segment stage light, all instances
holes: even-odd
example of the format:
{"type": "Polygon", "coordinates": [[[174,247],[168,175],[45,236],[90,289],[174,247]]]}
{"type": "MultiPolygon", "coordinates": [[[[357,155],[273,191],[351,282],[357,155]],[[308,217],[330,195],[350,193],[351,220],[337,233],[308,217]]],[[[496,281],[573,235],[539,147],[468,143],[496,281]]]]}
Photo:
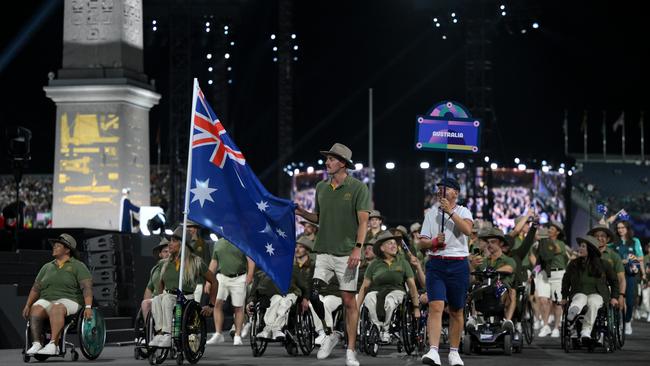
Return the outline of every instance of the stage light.
{"type": "Polygon", "coordinates": [[[490,167],[492,170],[496,170],[498,168],[498,164],[496,163],[491,163],[490,167]]]}
{"type": "Polygon", "coordinates": [[[320,159],[317,161],[319,165],[322,165],[323,164],[323,160],[321,159],[320,159]]]}
{"type": "Polygon", "coordinates": [[[210,31],[210,28],[206,28],[205,31],[207,33],[211,32],[210,31]]]}
{"type": "Polygon", "coordinates": [[[225,59],[229,59],[230,58],[230,54],[229,53],[225,53],[224,57],[225,59]]]}
{"type": "Polygon", "coordinates": [[[208,70],[210,72],[214,71],[213,70],[213,67],[209,67],[208,70]]]}
{"type": "Polygon", "coordinates": [[[294,168],[294,173],[295,175],[299,174],[300,170],[296,168],[295,170],[294,168]]]}
{"type": "Polygon", "coordinates": [[[438,27],[440,27],[440,23],[436,23],[436,27],[440,28],[438,27]]]}
{"type": "Polygon", "coordinates": [[[209,52],[206,56],[207,59],[211,59],[212,58],[212,54],[210,53],[209,52]]]}
{"type": "Polygon", "coordinates": [[[453,12],[451,14],[452,19],[453,18],[454,18],[456,14],[453,12]]]}
{"type": "Polygon", "coordinates": [[[448,158],[448,162],[451,163],[453,162],[453,158],[448,158]]]}
{"type": "Polygon", "coordinates": [[[385,225],[381,225],[381,229],[384,231],[388,229],[387,228],[385,225]]]}
{"type": "Polygon", "coordinates": [[[436,23],[438,22],[438,18],[433,18],[433,22],[436,23]]]}
{"type": "Polygon", "coordinates": [[[503,5],[500,5],[500,9],[503,10],[505,9],[505,5],[501,4],[503,5]]]}
{"type": "Polygon", "coordinates": [[[227,25],[225,25],[224,28],[225,31],[228,31],[229,30],[229,26],[227,25]]]}
{"type": "Polygon", "coordinates": [[[539,28],[539,23],[535,22],[532,24],[532,28],[537,29],[539,28]]]}
{"type": "Polygon", "coordinates": [[[228,84],[232,84],[233,82],[232,78],[231,80],[230,78],[228,81],[228,84]]]}
{"type": "Polygon", "coordinates": [[[213,80],[209,79],[211,80],[208,80],[208,84],[211,85],[213,84],[213,80]]]}
{"type": "Polygon", "coordinates": [[[574,175],[573,174],[573,173],[570,169],[568,172],[567,170],[567,175],[570,176],[574,175]]]}
{"type": "Polygon", "coordinates": [[[446,35],[443,35],[442,38],[444,40],[448,39],[447,38],[446,35]]]}
{"type": "Polygon", "coordinates": [[[522,29],[521,32],[523,34],[524,34],[528,31],[526,29],[522,29]]]}
{"type": "Polygon", "coordinates": [[[355,170],[359,170],[363,169],[363,164],[361,163],[356,163],[355,166],[355,170]]]}
{"type": "Polygon", "coordinates": [[[232,67],[230,66],[228,66],[227,69],[227,71],[232,71],[232,67]]]}
{"type": "Polygon", "coordinates": [[[294,45],[293,49],[296,50],[298,50],[298,45],[294,45]]]}
{"type": "Polygon", "coordinates": [[[490,160],[489,156],[485,156],[484,159],[484,160],[487,164],[490,160]]]}
{"type": "Polygon", "coordinates": [[[270,38],[273,40],[277,39],[276,38],[276,35],[274,34],[272,34],[270,38]]]}
{"type": "Polygon", "coordinates": [[[526,169],[526,165],[524,164],[519,164],[518,166],[518,170],[523,171],[527,170],[526,169]]]}
{"type": "Polygon", "coordinates": [[[464,169],[465,167],[465,166],[464,162],[458,162],[455,166],[456,169],[464,169]]]}
{"type": "Polygon", "coordinates": [[[519,164],[520,163],[520,159],[519,158],[515,158],[514,160],[515,164],[519,164]]]}
{"type": "Polygon", "coordinates": [[[298,57],[295,57],[294,55],[293,59],[294,61],[298,61],[298,57]]]}
{"type": "Polygon", "coordinates": [[[395,163],[391,162],[387,162],[385,165],[386,169],[391,170],[395,168],[395,163]]]}
{"type": "Polygon", "coordinates": [[[209,236],[211,240],[216,242],[217,240],[218,242],[218,238],[216,234],[212,233],[211,232],[209,236]]]}
{"type": "Polygon", "coordinates": [[[296,39],[296,34],[291,34],[291,39],[296,39]]]}
{"type": "Polygon", "coordinates": [[[153,26],[152,29],[154,32],[157,31],[157,27],[155,26],[153,26]]]}
{"type": "Polygon", "coordinates": [[[565,168],[565,164],[563,163],[561,163],[560,166],[561,168],[565,168]]]}
{"type": "Polygon", "coordinates": [[[274,57],[273,60],[273,62],[277,62],[278,58],[277,60],[277,57],[274,57]]]}
{"type": "Polygon", "coordinates": [[[565,169],[561,167],[561,168],[558,169],[558,171],[560,174],[564,174],[565,173],[565,169]]]}
{"type": "Polygon", "coordinates": [[[277,52],[278,48],[277,46],[274,46],[273,49],[274,52],[277,52]]]}
{"type": "Polygon", "coordinates": [[[158,24],[157,23],[157,20],[153,20],[152,23],[154,25],[158,24]]]}
{"type": "Polygon", "coordinates": [[[210,27],[210,22],[206,22],[205,25],[205,27],[210,27]]]}
{"type": "Polygon", "coordinates": [[[543,160],[542,163],[543,166],[547,165],[547,161],[545,160],[543,160]]]}
{"type": "Polygon", "coordinates": [[[452,21],[453,23],[457,23],[458,21],[455,17],[452,21]]]}
{"type": "Polygon", "coordinates": [[[286,173],[290,176],[293,176],[293,172],[292,171],[288,171],[288,173],[286,173]]]}
{"type": "Polygon", "coordinates": [[[224,35],[228,35],[230,33],[227,31],[228,30],[224,31],[224,35]]]}
{"type": "Polygon", "coordinates": [[[544,165],[543,167],[542,165],[542,170],[544,173],[548,173],[550,170],[550,168],[548,166],[544,165]]]}
{"type": "Polygon", "coordinates": [[[235,42],[233,41],[231,41],[230,44],[231,46],[235,46],[235,42]]]}
{"type": "Polygon", "coordinates": [[[504,11],[502,11],[501,14],[502,16],[506,16],[507,13],[504,11]]]}
{"type": "Polygon", "coordinates": [[[420,168],[423,169],[429,169],[430,165],[429,162],[421,162],[420,164],[420,168]]]}
{"type": "Polygon", "coordinates": [[[314,168],[312,166],[308,166],[307,168],[307,172],[308,174],[312,174],[314,172],[314,168]]]}

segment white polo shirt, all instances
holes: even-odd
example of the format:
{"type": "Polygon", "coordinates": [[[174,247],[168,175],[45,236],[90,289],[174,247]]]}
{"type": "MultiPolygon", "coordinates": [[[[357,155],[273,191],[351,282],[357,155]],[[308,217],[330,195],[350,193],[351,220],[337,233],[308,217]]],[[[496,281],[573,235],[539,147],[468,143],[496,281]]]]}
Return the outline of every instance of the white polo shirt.
{"type": "MultiPolygon", "coordinates": [[[[468,237],[459,230],[447,213],[443,216],[445,221],[444,228],[445,241],[446,245],[445,249],[434,252],[429,249],[426,254],[430,255],[454,257],[465,257],[469,256],[468,241],[468,237]]],[[[439,204],[435,203],[425,215],[424,221],[422,225],[421,235],[432,239],[436,238],[440,230],[442,216],[442,212],[439,208],[439,204]]],[[[473,220],[471,212],[465,207],[456,204],[453,210],[454,214],[463,219],[473,220]]]]}

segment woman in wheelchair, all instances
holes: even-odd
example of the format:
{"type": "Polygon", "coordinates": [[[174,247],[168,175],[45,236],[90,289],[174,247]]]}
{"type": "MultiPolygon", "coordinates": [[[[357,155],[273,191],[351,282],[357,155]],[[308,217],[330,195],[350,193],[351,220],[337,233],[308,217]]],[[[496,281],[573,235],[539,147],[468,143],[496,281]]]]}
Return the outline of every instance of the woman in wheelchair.
{"type": "Polygon", "coordinates": [[[169,240],[165,238],[162,238],[158,246],[154,247],[152,251],[153,257],[158,261],[150,271],[150,277],[145,290],[141,304],[142,315],[143,319],[146,319],[148,314],[151,309],[152,298],[159,295],[158,286],[155,285],[160,283],[160,272],[163,261],[169,257],[169,250],[168,248],[169,240]]]}
{"type": "MultiPolygon", "coordinates": [[[[471,263],[473,270],[484,272],[492,270],[503,273],[509,273],[510,275],[500,277],[500,283],[496,283],[497,291],[501,292],[499,299],[505,308],[504,314],[503,329],[512,332],[514,331],[514,325],[512,320],[516,307],[516,289],[513,285],[515,280],[515,273],[517,266],[516,261],[512,258],[505,255],[503,249],[509,249],[510,241],[507,240],[501,230],[496,228],[491,228],[479,234],[479,238],[486,241],[487,245],[486,249],[489,255],[488,257],[478,262],[471,263]]],[[[476,321],[471,316],[467,322],[466,327],[476,327],[476,321]]],[[[490,291],[495,290],[490,287],[490,291]]]]}
{"type": "MultiPolygon", "coordinates": [[[[311,290],[310,288],[313,275],[314,264],[309,255],[314,246],[314,242],[304,235],[296,241],[294,264],[291,285],[287,294],[283,296],[272,282],[269,277],[262,272],[256,276],[257,281],[254,281],[254,291],[256,295],[252,300],[259,300],[258,295],[266,296],[269,305],[264,314],[264,322],[265,326],[262,331],[256,334],[258,339],[271,340],[275,341],[284,339],[285,335],[282,330],[287,324],[290,312],[299,299],[301,299],[301,304],[300,308],[302,312],[309,311],[309,301],[307,297],[311,290]]],[[[250,309],[252,304],[248,304],[250,309]]]]}
{"type": "MultiPolygon", "coordinates": [[[[177,301],[177,295],[180,271],[181,242],[184,229],[180,226],[175,229],[168,244],[169,258],[161,262],[159,289],[159,295],[153,298],[151,310],[155,325],[155,337],[150,341],[149,346],[163,348],[171,347],[172,343],[171,331],[174,307],[177,301]]],[[[214,274],[208,270],[207,266],[200,257],[194,254],[189,242],[186,242],[186,253],[185,258],[182,291],[186,298],[191,300],[198,281],[202,277],[211,284],[210,299],[210,304],[202,309],[202,315],[211,315],[216,299],[216,292],[218,285],[214,274]]]]}
{"type": "Polygon", "coordinates": [[[76,241],[70,234],[61,234],[57,239],[48,239],[52,245],[52,253],[54,260],[45,264],[40,270],[32,287],[22,314],[28,320],[31,333],[32,345],[24,354],[29,355],[56,355],[60,353],[59,342],[64,325],[66,316],[77,314],[81,308],[85,306],[84,317],[89,320],[92,316],[92,303],[93,299],[92,286],[92,277],[87,267],[78,259],[79,255],[76,246],[76,241]],[[44,348],[41,342],[43,334],[43,322],[49,319],[51,330],[51,340],[44,348]]]}
{"type": "Polygon", "coordinates": [[[398,256],[397,242],[402,236],[394,236],[388,231],[379,233],[372,247],[377,258],[370,264],[364,275],[364,279],[358,295],[358,303],[364,304],[368,311],[370,320],[379,328],[381,341],[386,343],[390,342],[390,335],[389,330],[393,312],[403,301],[405,294],[405,284],[407,284],[412,301],[415,319],[420,317],[419,302],[419,296],[410,264],[404,258],[398,256]],[[369,290],[372,285],[372,291],[369,290]]]}
{"type": "Polygon", "coordinates": [[[598,240],[592,236],[588,235],[576,239],[579,245],[578,258],[569,263],[562,281],[562,305],[566,304],[570,298],[570,304],[566,317],[570,327],[574,327],[574,322],[585,306],[587,306],[587,311],[582,324],[581,337],[583,341],[590,341],[593,326],[599,309],[607,302],[615,306],[619,305],[617,299],[619,290],[617,277],[609,263],[601,259],[601,253],[598,247],[598,240]]]}

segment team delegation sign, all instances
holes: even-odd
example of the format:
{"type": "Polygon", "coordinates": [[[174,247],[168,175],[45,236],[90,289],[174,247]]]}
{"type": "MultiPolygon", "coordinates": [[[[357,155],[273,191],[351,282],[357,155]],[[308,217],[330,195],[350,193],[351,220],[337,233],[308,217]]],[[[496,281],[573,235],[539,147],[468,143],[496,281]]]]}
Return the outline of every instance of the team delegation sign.
{"type": "Polygon", "coordinates": [[[450,101],[446,101],[438,104],[431,109],[427,115],[418,115],[416,121],[416,139],[415,146],[417,150],[432,150],[454,152],[476,153],[479,152],[481,122],[477,119],[471,117],[467,110],[459,104],[450,101]]]}

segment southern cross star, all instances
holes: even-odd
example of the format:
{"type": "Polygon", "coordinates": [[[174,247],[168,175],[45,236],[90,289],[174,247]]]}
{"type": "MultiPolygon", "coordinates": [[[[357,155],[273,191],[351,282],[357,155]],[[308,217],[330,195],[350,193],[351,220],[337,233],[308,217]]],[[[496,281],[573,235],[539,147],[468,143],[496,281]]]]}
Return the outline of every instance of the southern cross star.
{"type": "Polygon", "coordinates": [[[266,247],[266,251],[270,256],[274,255],[274,249],[272,244],[271,243],[267,243],[265,247],[266,247]]]}
{"type": "Polygon", "coordinates": [[[267,202],[262,200],[260,202],[256,203],[258,210],[262,211],[260,212],[265,212],[267,207],[269,207],[267,202]]]}
{"type": "Polygon", "coordinates": [[[277,228],[276,231],[279,236],[283,238],[285,238],[288,236],[279,228],[277,228]]]}
{"type": "Polygon", "coordinates": [[[201,207],[203,207],[204,203],[207,200],[213,202],[214,201],[210,194],[217,190],[216,188],[209,188],[209,178],[204,181],[195,180],[196,186],[197,187],[190,190],[194,195],[194,196],[191,202],[199,201],[201,207]]]}

